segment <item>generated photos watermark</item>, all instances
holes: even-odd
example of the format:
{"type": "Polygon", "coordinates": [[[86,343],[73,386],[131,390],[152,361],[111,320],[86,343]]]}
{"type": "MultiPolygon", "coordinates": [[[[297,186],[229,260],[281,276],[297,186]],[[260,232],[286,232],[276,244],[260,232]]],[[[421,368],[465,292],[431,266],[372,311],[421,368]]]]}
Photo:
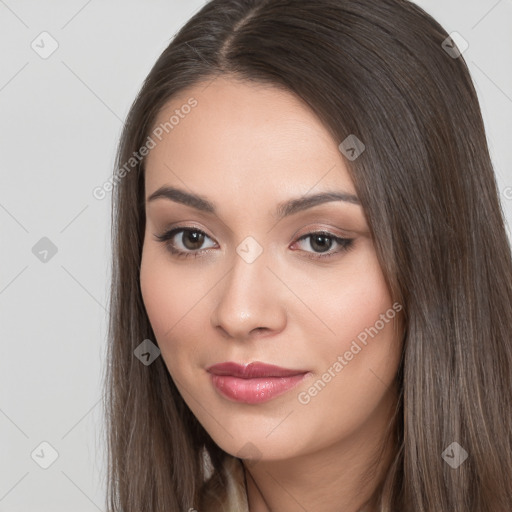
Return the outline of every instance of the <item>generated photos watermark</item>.
{"type": "Polygon", "coordinates": [[[123,166],[116,170],[112,176],[100,186],[96,186],[92,191],[93,197],[98,200],[104,199],[113,189],[114,185],[122,179],[132,170],[148,155],[150,150],[155,148],[162,139],[164,134],[169,134],[198,104],[198,101],[192,97],[178,109],[175,109],[174,114],[170,116],[169,120],[156,126],[147,138],[145,143],[134,153],[123,166]]]}

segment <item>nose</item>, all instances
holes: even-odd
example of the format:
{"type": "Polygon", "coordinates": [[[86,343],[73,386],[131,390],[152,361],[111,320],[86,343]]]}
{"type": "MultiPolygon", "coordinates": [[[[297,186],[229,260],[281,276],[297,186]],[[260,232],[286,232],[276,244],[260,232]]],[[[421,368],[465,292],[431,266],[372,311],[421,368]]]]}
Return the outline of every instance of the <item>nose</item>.
{"type": "Polygon", "coordinates": [[[250,264],[236,254],[232,268],[216,287],[216,303],[211,315],[211,324],[216,329],[222,331],[223,335],[238,340],[247,340],[254,336],[275,334],[283,330],[286,324],[285,287],[282,283],[267,266],[265,252],[250,264]]]}

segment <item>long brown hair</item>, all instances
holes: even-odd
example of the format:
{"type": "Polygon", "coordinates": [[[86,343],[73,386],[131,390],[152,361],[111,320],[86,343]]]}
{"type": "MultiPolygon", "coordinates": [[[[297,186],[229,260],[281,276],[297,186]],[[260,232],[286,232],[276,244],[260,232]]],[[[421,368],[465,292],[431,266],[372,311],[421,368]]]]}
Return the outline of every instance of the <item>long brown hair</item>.
{"type": "Polygon", "coordinates": [[[112,216],[112,278],[106,394],[108,437],[108,508],[114,512],[182,512],[194,507],[204,512],[225,501],[226,476],[222,464],[233,456],[220,449],[194,417],[177,390],[161,357],[147,367],[134,356],[134,349],[145,339],[156,341],[142,301],[139,276],[145,221],[144,196],[144,159],[125,165],[146,143],[158,113],[178,92],[222,74],[282,87],[306,101],[339,143],[354,133],[365,145],[364,153],[347,164],[370,227],[381,266],[394,298],[404,306],[405,329],[402,365],[397,376],[399,386],[398,449],[379,492],[379,512],[425,512],[437,511],[508,512],[512,509],[512,273],[511,253],[477,96],[464,57],[446,51],[446,31],[417,5],[401,0],[212,0],[190,19],[169,44],[148,75],[128,115],[117,153],[112,216]],[[466,460],[454,469],[442,454],[456,442],[469,454],[466,460]],[[214,475],[205,486],[204,452],[210,456],[214,475]]]}

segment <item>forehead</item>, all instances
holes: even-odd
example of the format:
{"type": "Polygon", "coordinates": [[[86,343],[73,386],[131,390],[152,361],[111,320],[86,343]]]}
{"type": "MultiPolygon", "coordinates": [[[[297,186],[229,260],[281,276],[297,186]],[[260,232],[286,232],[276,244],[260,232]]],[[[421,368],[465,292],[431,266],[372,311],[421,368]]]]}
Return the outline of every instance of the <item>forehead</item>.
{"type": "Polygon", "coordinates": [[[146,158],[146,194],[165,184],[181,184],[197,190],[214,190],[222,186],[226,193],[239,193],[243,190],[255,194],[274,189],[304,194],[317,184],[355,194],[354,187],[336,141],[312,110],[299,98],[290,92],[270,85],[218,77],[212,81],[191,87],[169,101],[159,114],[154,124],[153,132],[160,127],[160,139],[153,137],[156,144],[146,158]]]}

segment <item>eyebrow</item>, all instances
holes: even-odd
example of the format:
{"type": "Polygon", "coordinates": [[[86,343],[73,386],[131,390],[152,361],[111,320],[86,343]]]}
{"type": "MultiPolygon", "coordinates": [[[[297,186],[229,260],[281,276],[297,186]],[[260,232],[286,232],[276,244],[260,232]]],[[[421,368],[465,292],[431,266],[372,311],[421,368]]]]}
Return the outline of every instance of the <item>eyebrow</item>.
{"type": "MultiPolygon", "coordinates": [[[[278,204],[274,215],[279,219],[283,218],[324,203],[336,201],[342,201],[360,206],[361,204],[357,196],[343,191],[325,192],[288,200],[278,204]]],[[[158,189],[149,196],[146,201],[148,203],[160,199],[167,199],[205,212],[214,214],[217,213],[215,205],[204,196],[193,194],[177,188],[168,186],[163,186],[158,189]]]]}

